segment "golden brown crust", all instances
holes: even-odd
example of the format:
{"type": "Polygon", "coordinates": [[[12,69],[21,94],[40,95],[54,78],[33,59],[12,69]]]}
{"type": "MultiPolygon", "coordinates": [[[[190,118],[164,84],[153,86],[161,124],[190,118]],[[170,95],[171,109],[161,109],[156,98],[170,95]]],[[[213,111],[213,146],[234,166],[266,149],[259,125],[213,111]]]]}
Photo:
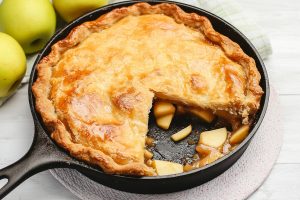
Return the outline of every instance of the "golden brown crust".
{"type": "MultiPolygon", "coordinates": [[[[41,115],[46,125],[52,133],[52,138],[61,146],[71,153],[75,157],[88,162],[100,166],[106,173],[126,174],[143,176],[144,175],[155,175],[154,169],[148,167],[144,164],[136,163],[130,163],[122,165],[117,163],[108,155],[98,150],[80,144],[76,144],[72,142],[71,136],[64,124],[58,117],[50,97],[52,69],[60,60],[64,52],[77,45],[91,34],[100,30],[106,29],[124,17],[131,15],[136,16],[148,14],[163,14],[173,18],[178,23],[182,23],[189,27],[202,32],[208,40],[222,48],[227,57],[241,65],[243,67],[247,77],[246,96],[250,99],[254,98],[257,100],[247,104],[247,108],[240,108],[240,115],[244,117],[244,122],[247,123],[248,115],[254,114],[259,107],[261,96],[263,92],[259,84],[261,78],[254,61],[251,57],[247,56],[239,46],[228,38],[215,31],[207,18],[193,13],[186,13],[177,6],[172,4],[163,3],[152,6],[146,3],[139,3],[132,6],[116,9],[100,17],[94,21],[86,22],[73,29],[66,38],[53,45],[50,54],[42,59],[37,67],[38,77],[32,88],[34,94],[36,98],[36,109],[41,115]]],[[[131,110],[131,104],[127,101],[135,101],[131,97],[127,97],[121,94],[115,97],[115,102],[121,106],[126,112],[131,110]]],[[[201,84],[200,78],[195,77],[192,81],[196,89],[206,86],[201,84]]]]}

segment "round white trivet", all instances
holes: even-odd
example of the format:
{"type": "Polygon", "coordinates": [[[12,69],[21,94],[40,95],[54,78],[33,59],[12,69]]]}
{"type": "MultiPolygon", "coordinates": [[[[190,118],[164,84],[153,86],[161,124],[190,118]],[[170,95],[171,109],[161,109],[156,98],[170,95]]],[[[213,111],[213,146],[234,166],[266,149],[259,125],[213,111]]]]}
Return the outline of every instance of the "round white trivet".
{"type": "Polygon", "coordinates": [[[228,170],[216,178],[200,186],[187,190],[179,192],[166,194],[155,194],[150,195],[134,194],[115,190],[97,183],[89,179],[75,170],[69,169],[55,169],[50,171],[56,179],[78,197],[84,200],[94,200],[99,199],[103,200],[110,199],[121,200],[125,199],[136,200],[159,200],[163,199],[182,200],[200,199],[211,200],[209,199],[232,200],[244,199],[251,195],[263,182],[269,174],[279,154],[282,143],[283,136],[281,128],[280,114],[280,106],[277,93],[271,87],[271,94],[267,113],[261,126],[251,142],[248,148],[241,158],[228,170]]]}

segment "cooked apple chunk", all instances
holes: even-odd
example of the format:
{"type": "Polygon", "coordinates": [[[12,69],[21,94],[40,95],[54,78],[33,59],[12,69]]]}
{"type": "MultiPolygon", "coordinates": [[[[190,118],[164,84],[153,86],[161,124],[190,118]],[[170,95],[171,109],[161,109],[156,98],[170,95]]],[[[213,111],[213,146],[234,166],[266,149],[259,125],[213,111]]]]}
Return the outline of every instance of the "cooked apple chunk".
{"type": "Polygon", "coordinates": [[[155,102],[154,106],[153,110],[154,108],[154,116],[157,118],[167,115],[176,113],[175,112],[175,106],[173,104],[166,102],[162,101],[158,101],[156,102],[155,102]]]}
{"type": "Polygon", "coordinates": [[[229,140],[230,144],[238,144],[242,142],[247,136],[249,133],[250,126],[248,125],[244,125],[241,127],[233,133],[229,140]]]}
{"type": "Polygon", "coordinates": [[[171,139],[176,142],[181,140],[185,138],[190,134],[192,130],[192,126],[190,125],[185,128],[176,133],[171,136],[171,139]]]}
{"type": "Polygon", "coordinates": [[[183,172],[183,166],[180,164],[172,162],[159,160],[154,160],[152,163],[152,164],[155,169],[157,173],[157,175],[167,175],[181,173],[183,172]]]}
{"type": "Polygon", "coordinates": [[[189,108],[189,112],[200,118],[202,120],[208,123],[211,123],[215,118],[215,116],[211,111],[199,109],[200,108],[189,108]]]}
{"type": "Polygon", "coordinates": [[[150,167],[153,167],[153,160],[150,159],[146,161],[145,164],[150,167]]]}
{"type": "Polygon", "coordinates": [[[146,149],[145,148],[144,155],[144,156],[146,160],[151,159],[152,159],[153,155],[153,153],[146,149]]]}
{"type": "Polygon", "coordinates": [[[200,155],[203,157],[204,155],[204,157],[208,155],[213,151],[218,151],[214,148],[203,144],[199,144],[196,146],[196,150],[199,154],[200,155]]]}
{"type": "Polygon", "coordinates": [[[168,129],[171,123],[174,116],[174,112],[173,114],[170,114],[156,118],[156,122],[159,127],[166,130],[168,129]]]}
{"type": "Polygon", "coordinates": [[[215,150],[211,150],[209,154],[205,154],[203,158],[203,155],[201,159],[196,161],[191,164],[186,164],[183,169],[184,171],[188,171],[199,168],[211,163],[224,156],[224,155],[217,150],[213,149],[215,150]]]}
{"type": "Polygon", "coordinates": [[[174,116],[175,110],[175,106],[172,104],[167,102],[161,101],[156,101],[154,105],[154,115],[156,119],[157,125],[161,128],[165,129],[166,130],[168,129],[174,116]]]}
{"type": "Polygon", "coordinates": [[[148,136],[147,135],[145,142],[145,143],[148,147],[152,147],[155,146],[155,140],[152,138],[148,136]]]}
{"type": "Polygon", "coordinates": [[[224,156],[224,155],[219,152],[219,151],[212,151],[211,153],[199,161],[199,162],[198,166],[201,167],[211,163],[224,156]]]}
{"type": "Polygon", "coordinates": [[[226,128],[219,128],[221,129],[217,129],[209,131],[202,132],[200,135],[199,144],[202,144],[216,148],[217,148],[221,146],[225,143],[227,136],[227,132],[226,128]]]}
{"type": "Polygon", "coordinates": [[[190,171],[197,168],[198,167],[191,164],[187,164],[183,166],[183,171],[186,172],[190,171]]]}

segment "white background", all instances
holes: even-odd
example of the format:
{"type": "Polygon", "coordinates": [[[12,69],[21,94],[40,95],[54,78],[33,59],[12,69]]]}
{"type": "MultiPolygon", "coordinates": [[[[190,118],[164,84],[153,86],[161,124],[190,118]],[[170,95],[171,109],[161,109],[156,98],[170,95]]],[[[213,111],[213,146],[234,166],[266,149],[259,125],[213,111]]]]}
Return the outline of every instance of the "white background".
{"type": "MultiPolygon", "coordinates": [[[[268,70],[271,81],[279,93],[283,109],[281,113],[277,113],[284,119],[284,143],[278,160],[269,177],[262,186],[251,196],[250,200],[257,200],[264,199],[268,200],[283,199],[296,200],[300,199],[300,131],[299,133],[300,119],[299,115],[300,107],[300,4],[300,0],[239,0],[240,3],[248,14],[252,18],[262,25],[270,37],[273,48],[273,54],[265,63],[268,70]]],[[[4,106],[0,108],[0,168],[4,167],[20,158],[29,149],[33,135],[33,122],[31,116],[27,98],[27,87],[24,87],[15,95],[4,106]]],[[[77,198],[55,180],[48,171],[46,171],[32,177],[25,182],[8,195],[5,199],[12,200],[18,199],[23,200],[31,200],[35,199],[44,200],[69,200],[77,198]]]]}

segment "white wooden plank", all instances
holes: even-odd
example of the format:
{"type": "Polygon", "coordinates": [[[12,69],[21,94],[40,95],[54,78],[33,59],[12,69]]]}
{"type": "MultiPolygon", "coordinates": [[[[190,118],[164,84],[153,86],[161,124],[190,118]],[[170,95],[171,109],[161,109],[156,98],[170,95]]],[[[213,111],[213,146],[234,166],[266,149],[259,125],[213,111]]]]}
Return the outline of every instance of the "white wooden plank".
{"type": "Polygon", "coordinates": [[[24,200],[37,200],[35,199],[42,200],[77,200],[78,198],[65,188],[51,175],[49,171],[45,171],[47,172],[42,172],[34,176],[27,180],[19,186],[13,191],[5,197],[5,200],[17,200],[15,199],[24,200]]]}
{"type": "Polygon", "coordinates": [[[286,96],[280,96],[281,106],[282,104],[282,109],[281,113],[277,113],[283,118],[284,141],[279,158],[277,162],[280,163],[300,163],[300,147],[299,143],[300,141],[300,137],[299,130],[300,126],[299,122],[300,122],[299,118],[300,104],[299,105],[300,100],[300,96],[298,95],[290,95],[286,96]]]}
{"type": "Polygon", "coordinates": [[[29,149],[30,146],[32,142],[32,138],[28,139],[24,139],[4,140],[0,140],[0,145],[1,143],[0,150],[0,169],[5,167],[15,162],[21,158],[29,149]]]}
{"type": "Polygon", "coordinates": [[[272,172],[268,178],[255,194],[254,192],[254,194],[248,199],[253,200],[285,200],[283,199],[290,200],[299,200],[300,198],[300,179],[299,181],[300,173],[300,165],[298,164],[278,164],[273,168],[272,172]]]}
{"type": "MultiPolygon", "coordinates": [[[[32,139],[33,137],[34,127],[33,120],[31,119],[25,119],[21,120],[0,120],[0,140],[7,140],[12,139],[10,140],[21,139],[32,139]]],[[[1,147],[1,143],[0,145],[1,147]]]]}
{"type": "MultiPolygon", "coordinates": [[[[0,125],[0,127],[2,127],[5,121],[16,121],[25,119],[27,120],[31,119],[31,114],[29,106],[28,96],[27,91],[28,87],[27,85],[18,90],[16,94],[11,97],[4,105],[0,107],[0,121],[4,121],[0,125]]],[[[0,131],[1,133],[1,128],[0,131]]]]}

